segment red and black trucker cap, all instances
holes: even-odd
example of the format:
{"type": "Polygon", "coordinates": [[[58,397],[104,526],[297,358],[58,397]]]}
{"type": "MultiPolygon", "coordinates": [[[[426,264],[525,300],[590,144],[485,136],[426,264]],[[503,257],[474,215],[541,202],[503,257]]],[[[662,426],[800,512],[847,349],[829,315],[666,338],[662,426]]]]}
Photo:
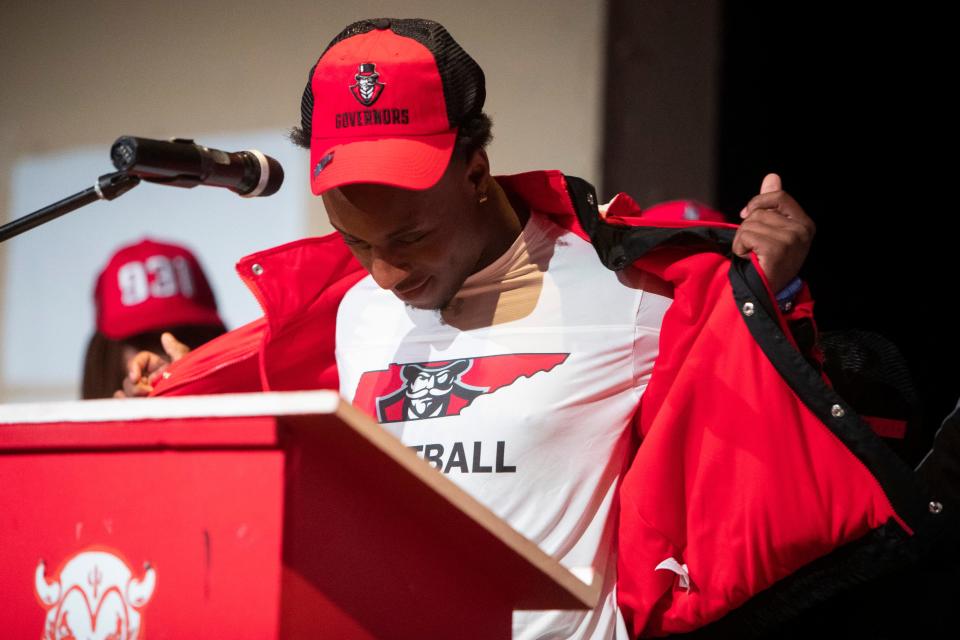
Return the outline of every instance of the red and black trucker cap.
{"type": "Polygon", "coordinates": [[[310,72],[301,105],[301,129],[311,140],[311,189],[316,196],[332,188],[351,183],[374,183],[416,190],[430,188],[440,179],[449,163],[461,123],[481,113],[485,98],[485,77],[479,66],[454,40],[441,24],[428,20],[381,18],[355,21],[333,39],[310,72]]]}

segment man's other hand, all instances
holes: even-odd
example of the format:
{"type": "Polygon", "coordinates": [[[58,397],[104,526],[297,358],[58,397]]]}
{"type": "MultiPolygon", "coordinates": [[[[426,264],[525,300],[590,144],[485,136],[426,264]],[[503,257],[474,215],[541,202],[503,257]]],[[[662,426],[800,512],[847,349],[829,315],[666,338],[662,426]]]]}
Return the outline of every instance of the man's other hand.
{"type": "Polygon", "coordinates": [[[161,335],[161,344],[165,352],[165,357],[150,351],[142,351],[136,354],[128,363],[128,375],[123,381],[122,390],[117,390],[114,394],[114,398],[122,398],[145,397],[153,391],[154,384],[169,364],[180,359],[191,350],[188,346],[180,342],[170,332],[166,332],[161,335]]]}
{"type": "Polygon", "coordinates": [[[751,251],[757,254],[760,266],[775,294],[781,291],[798,273],[809,251],[815,232],[815,225],[795,200],[783,190],[780,177],[776,174],[768,174],[763,180],[759,195],[755,196],[739,214],[743,220],[734,238],[733,252],[740,257],[748,257],[751,251]]]}

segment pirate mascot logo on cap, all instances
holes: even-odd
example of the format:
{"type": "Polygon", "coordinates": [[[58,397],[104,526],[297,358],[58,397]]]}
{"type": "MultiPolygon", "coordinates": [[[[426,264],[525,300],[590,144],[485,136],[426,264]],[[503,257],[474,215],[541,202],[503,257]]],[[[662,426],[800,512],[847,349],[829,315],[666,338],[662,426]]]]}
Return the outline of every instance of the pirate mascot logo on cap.
{"type": "Polygon", "coordinates": [[[380,75],[376,70],[376,63],[363,63],[359,65],[358,73],[354,77],[356,84],[349,86],[351,92],[358,101],[365,106],[370,106],[374,104],[381,94],[385,85],[378,80],[380,75]]]}

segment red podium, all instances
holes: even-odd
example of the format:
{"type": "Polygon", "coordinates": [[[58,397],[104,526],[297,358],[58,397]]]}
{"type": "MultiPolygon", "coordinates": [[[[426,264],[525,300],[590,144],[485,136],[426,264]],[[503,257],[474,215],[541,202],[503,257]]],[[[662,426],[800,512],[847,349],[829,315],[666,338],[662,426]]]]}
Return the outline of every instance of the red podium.
{"type": "Polygon", "coordinates": [[[0,407],[0,629],[10,638],[411,638],[509,638],[512,610],[593,608],[603,576],[584,583],[333,392],[318,392],[231,395],[149,400],[113,400],[0,407]]]}

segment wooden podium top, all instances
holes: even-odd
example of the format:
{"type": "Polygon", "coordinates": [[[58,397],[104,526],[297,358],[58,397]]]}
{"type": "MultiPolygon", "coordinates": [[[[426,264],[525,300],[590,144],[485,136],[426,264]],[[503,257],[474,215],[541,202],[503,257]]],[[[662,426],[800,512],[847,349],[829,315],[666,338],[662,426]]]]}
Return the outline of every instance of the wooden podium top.
{"type": "Polygon", "coordinates": [[[200,447],[223,446],[272,446],[278,443],[274,418],[280,416],[324,415],[335,414],[340,403],[338,393],[331,391],[235,394],[148,399],[117,399],[9,405],[0,406],[0,451],[26,449],[200,447]],[[129,429],[129,422],[138,422],[138,429],[129,429]],[[203,429],[196,428],[198,421],[203,423],[203,429]]]}

